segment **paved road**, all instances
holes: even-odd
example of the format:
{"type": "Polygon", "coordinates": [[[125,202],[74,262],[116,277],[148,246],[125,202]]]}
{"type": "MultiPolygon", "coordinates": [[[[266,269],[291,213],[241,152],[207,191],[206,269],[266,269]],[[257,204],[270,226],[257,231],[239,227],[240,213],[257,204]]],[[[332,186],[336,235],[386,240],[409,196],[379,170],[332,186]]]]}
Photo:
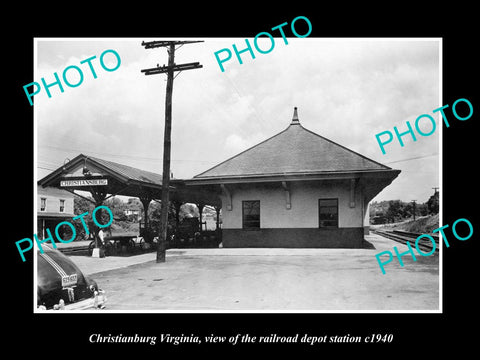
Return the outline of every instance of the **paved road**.
{"type": "Polygon", "coordinates": [[[396,259],[386,266],[386,275],[382,274],[375,258],[376,253],[398,246],[399,251],[406,251],[408,247],[376,235],[368,235],[366,238],[376,249],[198,249],[168,250],[166,262],[157,264],[153,253],[127,257],[109,257],[101,259],[82,256],[70,256],[74,261],[97,281],[108,292],[108,310],[209,311],[311,311],[364,310],[368,311],[397,310],[439,310],[439,256],[419,257],[415,263],[409,256],[403,257],[405,267],[401,268],[396,259]]]}

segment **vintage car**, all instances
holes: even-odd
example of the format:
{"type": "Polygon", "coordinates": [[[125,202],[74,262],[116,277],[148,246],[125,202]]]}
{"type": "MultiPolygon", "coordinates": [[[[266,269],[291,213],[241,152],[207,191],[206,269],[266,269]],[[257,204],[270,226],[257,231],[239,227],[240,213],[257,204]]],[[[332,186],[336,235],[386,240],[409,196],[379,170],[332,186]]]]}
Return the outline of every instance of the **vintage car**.
{"type": "Polygon", "coordinates": [[[37,308],[40,310],[70,310],[93,309],[101,309],[105,307],[106,300],[106,296],[104,291],[98,288],[97,283],[82,273],[76,264],[58,250],[44,248],[44,253],[37,252],[37,308]]]}

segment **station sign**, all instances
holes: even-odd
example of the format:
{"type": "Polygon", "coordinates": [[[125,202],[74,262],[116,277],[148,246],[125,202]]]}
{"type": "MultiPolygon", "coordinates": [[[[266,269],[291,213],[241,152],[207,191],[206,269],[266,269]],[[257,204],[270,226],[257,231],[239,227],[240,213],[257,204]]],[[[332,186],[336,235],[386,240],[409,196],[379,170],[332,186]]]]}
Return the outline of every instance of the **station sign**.
{"type": "Polygon", "coordinates": [[[80,179],[76,180],[64,180],[60,181],[60,186],[63,187],[71,187],[92,186],[101,186],[108,185],[108,179],[80,179]]]}

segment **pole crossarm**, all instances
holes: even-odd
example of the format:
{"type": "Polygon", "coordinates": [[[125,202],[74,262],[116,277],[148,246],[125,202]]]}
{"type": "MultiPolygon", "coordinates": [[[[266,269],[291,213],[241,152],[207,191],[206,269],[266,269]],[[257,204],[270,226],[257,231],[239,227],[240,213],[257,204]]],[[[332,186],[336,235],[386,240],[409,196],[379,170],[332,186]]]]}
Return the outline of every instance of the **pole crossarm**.
{"type": "Polygon", "coordinates": [[[180,45],[194,43],[203,42],[203,40],[198,40],[196,41],[156,41],[144,42],[143,40],[141,45],[145,47],[145,49],[148,49],[160,47],[166,47],[172,45],[180,45]]]}
{"type": "MultiPolygon", "coordinates": [[[[188,63],[176,65],[176,64],[172,67],[173,71],[181,71],[195,69],[201,68],[204,67],[198,63],[200,62],[195,62],[191,63],[188,63]]],[[[145,73],[145,75],[152,75],[166,73],[170,70],[170,66],[164,66],[146,69],[141,70],[142,73],[145,73]]]]}

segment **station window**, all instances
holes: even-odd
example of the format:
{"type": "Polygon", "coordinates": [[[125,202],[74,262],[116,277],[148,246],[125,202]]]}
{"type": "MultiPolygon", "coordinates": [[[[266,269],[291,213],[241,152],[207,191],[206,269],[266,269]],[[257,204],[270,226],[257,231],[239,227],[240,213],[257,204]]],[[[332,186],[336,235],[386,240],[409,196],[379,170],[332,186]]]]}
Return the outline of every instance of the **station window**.
{"type": "Polygon", "coordinates": [[[60,205],[59,210],[60,212],[64,212],[65,208],[65,200],[61,199],[60,199],[60,205]]]}
{"type": "Polygon", "coordinates": [[[243,222],[242,220],[243,229],[260,229],[260,201],[254,200],[256,201],[242,201],[242,214],[243,222]]]}
{"type": "Polygon", "coordinates": [[[337,228],[338,226],[338,199],[319,199],[319,227],[322,228],[332,227],[337,228]]]}
{"type": "Polygon", "coordinates": [[[48,199],[44,198],[41,198],[40,211],[45,211],[46,209],[46,200],[48,199]]]}

